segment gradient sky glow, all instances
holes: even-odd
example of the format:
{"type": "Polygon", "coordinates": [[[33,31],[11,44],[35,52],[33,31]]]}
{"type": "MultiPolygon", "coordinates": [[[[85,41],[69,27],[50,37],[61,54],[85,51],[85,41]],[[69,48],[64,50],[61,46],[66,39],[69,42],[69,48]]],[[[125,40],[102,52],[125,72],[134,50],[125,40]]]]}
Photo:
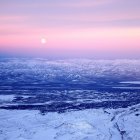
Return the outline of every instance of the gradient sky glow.
{"type": "Polygon", "coordinates": [[[3,56],[26,57],[35,57],[58,58],[97,58],[101,59],[140,58],[140,0],[68,0],[22,0],[24,1],[16,0],[0,0],[0,55],[3,56]],[[46,38],[47,42],[46,44],[41,44],[41,38],[46,38]]]}

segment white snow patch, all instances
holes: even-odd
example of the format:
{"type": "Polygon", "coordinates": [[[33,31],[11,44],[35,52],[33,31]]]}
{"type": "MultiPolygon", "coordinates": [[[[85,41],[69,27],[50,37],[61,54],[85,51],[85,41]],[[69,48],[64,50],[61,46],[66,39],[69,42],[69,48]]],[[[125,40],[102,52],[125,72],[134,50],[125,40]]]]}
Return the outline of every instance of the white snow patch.
{"type": "Polygon", "coordinates": [[[0,101],[12,101],[13,100],[15,96],[13,95],[0,95],[0,101]]]}
{"type": "Polygon", "coordinates": [[[3,140],[5,139],[10,140],[45,140],[43,139],[52,140],[120,140],[124,139],[139,140],[140,138],[140,116],[139,118],[140,112],[140,104],[126,109],[105,109],[107,110],[99,109],[92,109],[80,111],[67,112],[62,114],[56,113],[46,113],[46,115],[42,115],[37,111],[29,111],[25,110],[23,111],[15,110],[11,111],[7,110],[0,110],[0,138],[3,140]]]}
{"type": "Polygon", "coordinates": [[[112,88],[125,89],[140,89],[140,87],[112,87],[112,88]]]}
{"type": "Polygon", "coordinates": [[[119,83],[126,84],[140,84],[140,81],[124,81],[122,82],[119,83]]]}

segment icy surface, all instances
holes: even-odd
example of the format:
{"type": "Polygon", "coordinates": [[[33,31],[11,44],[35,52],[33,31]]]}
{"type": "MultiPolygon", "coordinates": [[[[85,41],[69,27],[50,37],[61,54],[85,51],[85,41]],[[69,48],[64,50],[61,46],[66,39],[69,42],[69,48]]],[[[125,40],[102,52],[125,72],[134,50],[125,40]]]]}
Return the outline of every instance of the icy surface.
{"type": "Polygon", "coordinates": [[[61,114],[57,113],[46,113],[45,115],[41,115],[38,111],[16,111],[0,110],[0,139],[3,140],[44,140],[44,139],[51,140],[107,140],[140,140],[140,105],[136,105],[138,106],[133,106],[126,109],[91,109],[87,110],[62,113],[61,114]]]}
{"type": "Polygon", "coordinates": [[[140,81],[124,81],[122,82],[119,83],[130,84],[140,84],[140,81]]]}
{"type": "Polygon", "coordinates": [[[0,95],[0,101],[12,101],[13,100],[15,96],[13,95],[0,95]]]}

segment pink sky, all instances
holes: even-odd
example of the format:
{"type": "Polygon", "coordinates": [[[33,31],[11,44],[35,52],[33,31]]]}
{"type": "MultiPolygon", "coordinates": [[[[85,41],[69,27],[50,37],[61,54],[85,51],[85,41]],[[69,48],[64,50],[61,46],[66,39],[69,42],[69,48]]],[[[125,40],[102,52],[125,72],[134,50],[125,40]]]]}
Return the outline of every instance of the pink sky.
{"type": "Polygon", "coordinates": [[[26,0],[23,2],[15,0],[11,3],[11,0],[5,0],[5,2],[0,2],[0,55],[18,56],[51,57],[63,57],[85,57],[102,58],[140,58],[140,12],[138,4],[140,5],[139,0],[136,0],[135,3],[130,0],[123,0],[125,1],[117,0],[112,1],[110,0],[95,0],[94,2],[90,0],[84,1],[74,0],[67,2],[63,0],[58,0],[57,2],[53,2],[49,0],[33,1],[31,0],[30,2],[26,0]],[[41,44],[41,38],[46,38],[47,42],[46,44],[41,44]]]}

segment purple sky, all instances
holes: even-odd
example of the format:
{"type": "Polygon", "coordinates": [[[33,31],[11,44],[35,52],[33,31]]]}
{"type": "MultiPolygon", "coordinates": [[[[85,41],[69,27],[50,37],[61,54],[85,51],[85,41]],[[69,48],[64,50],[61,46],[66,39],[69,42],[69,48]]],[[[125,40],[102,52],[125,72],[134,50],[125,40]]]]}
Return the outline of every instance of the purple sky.
{"type": "Polygon", "coordinates": [[[68,1],[64,0],[22,0],[24,1],[16,0],[0,0],[0,55],[13,56],[26,56],[58,58],[69,57],[71,58],[76,57],[82,57],[86,58],[88,57],[105,59],[116,58],[140,58],[140,0],[73,0],[68,1]],[[41,41],[42,37],[46,39],[46,43],[42,45],[41,41]]]}

